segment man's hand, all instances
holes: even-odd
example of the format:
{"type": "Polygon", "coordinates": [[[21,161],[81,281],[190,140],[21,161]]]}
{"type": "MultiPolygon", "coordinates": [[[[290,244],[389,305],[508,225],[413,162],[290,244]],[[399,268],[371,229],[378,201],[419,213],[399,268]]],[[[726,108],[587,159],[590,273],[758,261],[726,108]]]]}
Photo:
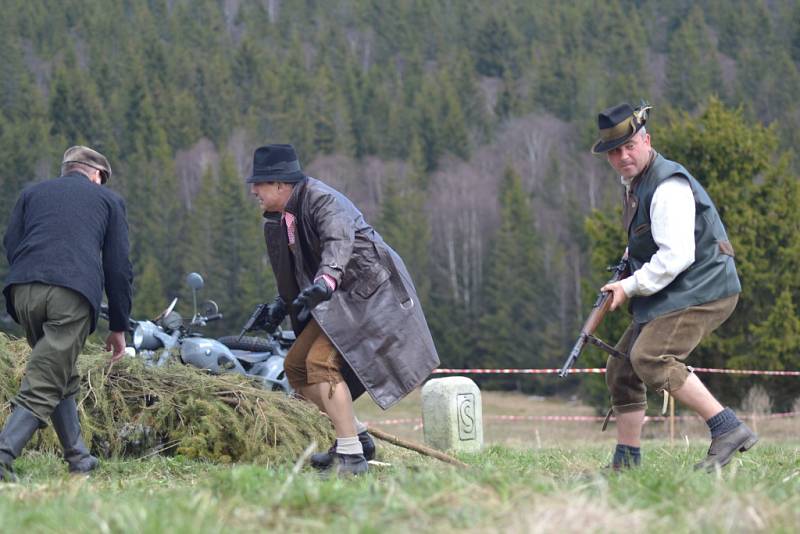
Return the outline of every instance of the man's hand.
{"type": "Polygon", "coordinates": [[[106,350],[112,351],[111,362],[115,363],[123,357],[126,345],[124,332],[115,332],[111,331],[106,339],[106,350]]]}
{"type": "Polygon", "coordinates": [[[331,298],[333,291],[323,278],[319,278],[311,285],[302,290],[292,304],[293,309],[297,311],[297,317],[300,322],[306,322],[310,313],[318,304],[331,298]]]}
{"type": "Polygon", "coordinates": [[[610,311],[613,311],[626,302],[627,298],[621,283],[620,281],[605,285],[601,289],[602,292],[608,291],[612,292],[612,297],[610,307],[610,311]]]}

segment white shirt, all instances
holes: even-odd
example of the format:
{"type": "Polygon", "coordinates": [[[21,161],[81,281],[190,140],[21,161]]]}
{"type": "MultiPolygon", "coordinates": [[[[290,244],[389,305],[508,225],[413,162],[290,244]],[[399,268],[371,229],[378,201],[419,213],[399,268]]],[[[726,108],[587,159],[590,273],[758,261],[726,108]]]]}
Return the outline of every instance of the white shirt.
{"type": "MultiPolygon", "coordinates": [[[[622,280],[622,287],[627,297],[644,296],[652,295],[665,287],[695,261],[695,202],[689,182],[681,177],[672,177],[663,181],[654,192],[650,208],[651,232],[658,249],[651,259],[629,277],[622,280]]],[[[623,179],[623,183],[627,188],[630,184],[623,179]]]]}

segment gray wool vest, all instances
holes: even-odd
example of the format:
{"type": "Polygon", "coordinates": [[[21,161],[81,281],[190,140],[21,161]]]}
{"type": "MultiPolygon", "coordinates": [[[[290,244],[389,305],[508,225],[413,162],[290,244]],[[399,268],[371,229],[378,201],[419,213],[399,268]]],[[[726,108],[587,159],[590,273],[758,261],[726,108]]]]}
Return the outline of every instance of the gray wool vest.
{"type": "Polygon", "coordinates": [[[658,249],[651,232],[650,208],[655,189],[666,179],[676,176],[685,178],[690,184],[695,202],[695,261],[662,290],[650,296],[638,296],[631,299],[631,307],[635,323],[645,323],[664,314],[681,309],[710,302],[739,293],[741,288],[734,261],[734,252],[716,208],[705,190],[682,165],[666,159],[656,152],[648,169],[633,182],[630,193],[624,203],[624,223],[628,236],[628,251],[631,272],[635,272],[655,254],[658,249]]]}

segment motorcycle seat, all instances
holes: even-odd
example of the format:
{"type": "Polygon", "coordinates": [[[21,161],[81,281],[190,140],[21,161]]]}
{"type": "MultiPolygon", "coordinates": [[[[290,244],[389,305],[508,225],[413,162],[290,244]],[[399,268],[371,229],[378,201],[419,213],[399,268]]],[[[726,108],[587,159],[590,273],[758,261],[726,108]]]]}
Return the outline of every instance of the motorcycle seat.
{"type": "Polygon", "coordinates": [[[292,343],[296,340],[296,336],[294,332],[290,330],[281,330],[276,337],[278,338],[280,342],[287,342],[292,343]]]}
{"type": "Polygon", "coordinates": [[[251,364],[255,364],[263,362],[269,359],[274,354],[268,352],[264,352],[254,353],[245,351],[233,350],[234,356],[239,360],[246,363],[251,364]]]}

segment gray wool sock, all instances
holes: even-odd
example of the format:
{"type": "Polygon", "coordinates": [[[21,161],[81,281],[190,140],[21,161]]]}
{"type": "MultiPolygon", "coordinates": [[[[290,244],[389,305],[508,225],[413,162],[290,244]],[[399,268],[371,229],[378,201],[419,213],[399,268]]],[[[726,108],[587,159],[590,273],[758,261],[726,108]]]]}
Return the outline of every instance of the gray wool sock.
{"type": "Polygon", "coordinates": [[[712,439],[722,435],[734,429],[739,426],[741,422],[732,410],[726,407],[722,411],[708,419],[706,422],[710,430],[712,439]]]}
{"type": "Polygon", "coordinates": [[[641,447],[635,447],[622,444],[617,444],[613,456],[612,463],[613,467],[618,469],[624,467],[638,467],[641,463],[641,447]]]}

